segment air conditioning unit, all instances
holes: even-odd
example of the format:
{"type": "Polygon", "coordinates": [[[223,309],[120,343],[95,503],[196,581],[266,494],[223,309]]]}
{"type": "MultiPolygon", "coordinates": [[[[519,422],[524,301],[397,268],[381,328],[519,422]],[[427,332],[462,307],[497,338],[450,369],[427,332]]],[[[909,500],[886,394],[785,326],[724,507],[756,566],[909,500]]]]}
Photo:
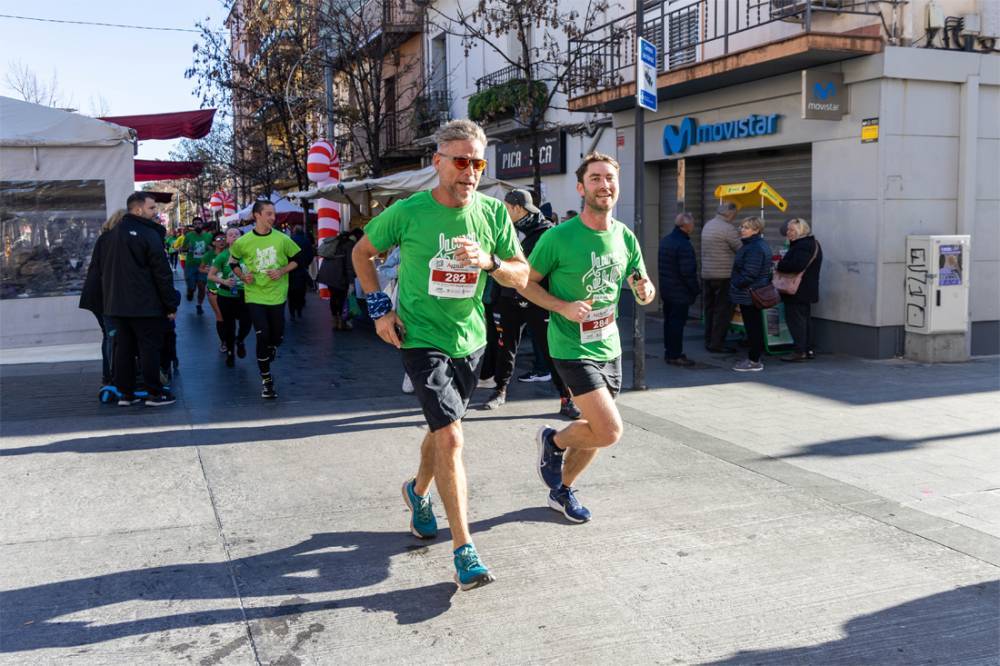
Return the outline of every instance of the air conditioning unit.
{"type": "Polygon", "coordinates": [[[770,5],[770,14],[772,19],[801,21],[807,5],[811,5],[813,10],[836,10],[844,8],[849,0],[771,0],[770,5]]]}

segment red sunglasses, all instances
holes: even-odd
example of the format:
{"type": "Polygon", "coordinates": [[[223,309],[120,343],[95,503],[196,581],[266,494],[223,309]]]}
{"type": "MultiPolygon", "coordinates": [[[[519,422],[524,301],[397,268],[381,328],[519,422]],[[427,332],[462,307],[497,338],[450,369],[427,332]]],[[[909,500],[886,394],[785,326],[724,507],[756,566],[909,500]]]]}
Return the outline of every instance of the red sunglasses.
{"type": "Polygon", "coordinates": [[[483,172],[487,165],[487,160],[479,158],[455,157],[438,152],[437,154],[452,161],[457,169],[461,170],[465,170],[471,165],[476,172],[483,172]]]}

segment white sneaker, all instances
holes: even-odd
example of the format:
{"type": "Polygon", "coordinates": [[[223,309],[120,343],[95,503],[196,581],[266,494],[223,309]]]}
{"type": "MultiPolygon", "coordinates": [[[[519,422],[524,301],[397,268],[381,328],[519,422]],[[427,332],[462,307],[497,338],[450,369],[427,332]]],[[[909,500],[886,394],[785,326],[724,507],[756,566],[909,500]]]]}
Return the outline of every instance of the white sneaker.
{"type": "Polygon", "coordinates": [[[497,384],[496,383],[495,378],[491,377],[486,379],[479,379],[477,386],[479,388],[496,388],[497,384]]]}
{"type": "Polygon", "coordinates": [[[402,390],[404,394],[414,394],[414,387],[412,381],[408,375],[409,374],[405,374],[402,383],[402,390]]]}
{"type": "Polygon", "coordinates": [[[734,371],[741,372],[754,372],[761,371],[765,368],[762,362],[754,362],[748,359],[744,359],[736,363],[732,368],[734,371]]]}

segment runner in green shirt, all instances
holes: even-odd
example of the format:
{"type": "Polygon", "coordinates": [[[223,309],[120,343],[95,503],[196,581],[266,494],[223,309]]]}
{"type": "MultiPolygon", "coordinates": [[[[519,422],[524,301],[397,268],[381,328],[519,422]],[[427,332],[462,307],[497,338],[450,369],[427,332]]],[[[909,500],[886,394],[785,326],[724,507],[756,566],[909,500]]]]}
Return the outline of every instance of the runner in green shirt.
{"type": "Polygon", "coordinates": [[[417,476],[403,484],[403,497],[411,512],[410,531],[419,538],[435,538],[437,531],[429,489],[433,480],[444,503],[452,535],[457,584],[466,591],[495,580],[479,558],[468,529],[465,472],[461,456],[463,437],[461,422],[478,379],[477,367],[487,342],[482,297],[487,272],[499,283],[514,288],[525,286],[528,269],[511,221],[502,203],[475,192],[485,165],[486,136],[478,125],[468,120],[455,120],[439,129],[433,162],[439,178],[437,187],[396,203],[372,221],[352,253],[355,270],[367,295],[368,309],[381,339],[402,350],[403,367],[411,380],[430,429],[421,446],[421,456],[417,476]],[[372,258],[398,244],[399,252],[397,312],[386,294],[381,292],[372,258]]]}
{"type": "Polygon", "coordinates": [[[548,505],[576,523],[590,521],[591,513],[576,498],[573,484],[596,456],[599,450],[613,445],[622,437],[622,422],[614,400],[622,385],[621,347],[617,321],[619,296],[626,281],[632,288],[639,306],[651,303],[656,293],[646,273],[639,243],[633,233],[610,215],[619,195],[619,165],[612,157],[596,153],[586,156],[577,171],[577,192],[584,198],[583,213],[544,233],[531,254],[529,283],[521,293],[525,298],[552,312],[547,335],[554,368],[571,391],[583,418],[558,431],[544,424],[538,432],[538,474],[549,489],[548,505]],[[539,284],[548,277],[548,290],[539,284]]]}
{"type": "Polygon", "coordinates": [[[275,210],[273,203],[259,199],[253,206],[254,228],[251,232],[240,237],[229,248],[231,269],[236,276],[243,281],[245,298],[256,333],[257,340],[256,353],[263,386],[261,396],[266,399],[277,398],[270,366],[275,357],[276,349],[282,342],[284,330],[284,308],[288,290],[288,274],[299,265],[295,260],[300,251],[298,245],[282,232],[273,229],[275,210]]]}
{"type": "Polygon", "coordinates": [[[201,257],[199,271],[205,275],[207,283],[208,300],[215,316],[216,331],[220,341],[220,353],[228,353],[223,332],[223,316],[217,300],[217,284],[208,278],[213,261],[226,247],[226,235],[217,232],[213,237],[211,247],[201,257]]]}
{"type": "Polygon", "coordinates": [[[213,235],[205,229],[205,224],[202,218],[198,217],[193,219],[194,231],[185,234],[182,248],[186,255],[185,278],[187,290],[187,301],[192,302],[196,289],[198,293],[198,298],[196,311],[199,315],[203,313],[203,304],[206,294],[206,274],[201,272],[201,260],[206,251],[210,251],[213,235]]]}
{"type": "MultiPolygon", "coordinates": [[[[250,315],[244,299],[244,284],[233,272],[230,262],[230,252],[228,247],[216,256],[209,271],[208,281],[216,287],[217,302],[222,315],[222,337],[227,350],[226,363],[227,367],[235,367],[235,357],[244,358],[246,354],[244,341],[250,331],[251,323],[250,315]]],[[[242,235],[238,228],[230,228],[225,237],[227,245],[232,246],[242,235]]]]}

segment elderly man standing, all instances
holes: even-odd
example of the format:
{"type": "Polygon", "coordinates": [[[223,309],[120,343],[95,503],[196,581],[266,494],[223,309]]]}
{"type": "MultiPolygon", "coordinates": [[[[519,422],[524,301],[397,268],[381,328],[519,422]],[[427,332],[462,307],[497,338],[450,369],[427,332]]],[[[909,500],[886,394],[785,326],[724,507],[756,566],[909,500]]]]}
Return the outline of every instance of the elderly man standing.
{"type": "Polygon", "coordinates": [[[738,211],[738,206],[730,202],[724,202],[718,206],[717,215],[706,223],[701,233],[702,273],[705,291],[705,342],[707,350],[714,353],[728,353],[736,350],[725,346],[725,340],[734,309],[728,295],[729,285],[733,263],[736,253],[742,246],[739,232],[733,223],[738,211]]]}
{"type": "Polygon", "coordinates": [[[694,366],[695,362],[687,358],[683,351],[683,331],[688,315],[690,305],[694,303],[700,291],[695,252],[690,240],[690,235],[694,228],[694,217],[687,212],[678,214],[675,220],[675,228],[661,240],[658,258],[660,292],[664,306],[664,336],[665,360],[668,364],[686,367],[694,366]]]}

